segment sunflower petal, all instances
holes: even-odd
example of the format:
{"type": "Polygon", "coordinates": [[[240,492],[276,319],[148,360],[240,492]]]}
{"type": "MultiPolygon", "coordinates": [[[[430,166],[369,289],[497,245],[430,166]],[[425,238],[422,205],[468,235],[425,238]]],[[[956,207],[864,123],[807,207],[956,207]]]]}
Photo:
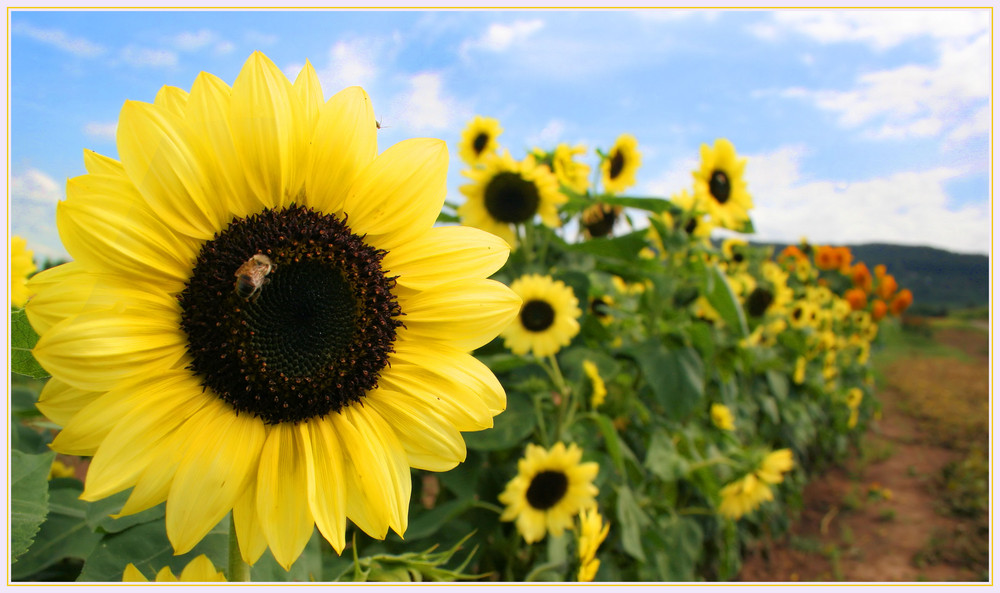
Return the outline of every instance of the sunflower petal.
{"type": "Polygon", "coordinates": [[[167,500],[166,520],[167,534],[177,554],[187,553],[231,510],[252,480],[265,439],[265,427],[261,421],[249,415],[237,415],[227,404],[214,400],[197,415],[200,422],[190,421],[179,429],[188,433],[190,444],[173,480],[167,500]]]}
{"type": "Polygon", "coordinates": [[[331,421],[320,418],[300,425],[304,435],[308,487],[307,492],[308,502],[318,529],[339,555],[346,547],[346,492],[344,484],[344,454],[339,440],[333,430],[331,421]]]}
{"type": "Polygon", "coordinates": [[[164,85],[157,94],[154,100],[154,104],[170,112],[176,116],[183,116],[189,95],[187,91],[174,86],[164,85]]]}
{"type": "Polygon", "coordinates": [[[237,538],[243,560],[252,566],[257,562],[267,548],[267,540],[257,515],[256,504],[256,476],[244,493],[237,501],[233,509],[233,519],[237,534],[237,538]]]}
{"type": "Polygon", "coordinates": [[[356,234],[378,236],[378,246],[387,249],[406,243],[432,227],[441,211],[447,191],[448,150],[445,142],[434,139],[411,139],[399,142],[386,150],[364,169],[348,193],[344,207],[350,227],[356,234]]]}
{"type": "Polygon", "coordinates": [[[102,395],[102,392],[82,390],[69,385],[55,377],[51,377],[42,389],[36,406],[49,420],[61,426],[65,426],[79,411],[102,395]]]}
{"type": "Polygon", "coordinates": [[[273,555],[281,566],[288,570],[301,553],[313,533],[313,518],[308,501],[307,490],[308,486],[305,449],[311,445],[304,441],[302,432],[292,424],[281,423],[272,427],[261,452],[259,468],[257,476],[256,505],[259,521],[273,555]]]}
{"type": "Polygon", "coordinates": [[[84,149],[84,164],[88,173],[98,175],[125,175],[124,169],[120,162],[112,158],[100,154],[88,149],[84,149]]]}
{"type": "Polygon", "coordinates": [[[313,129],[319,116],[320,107],[324,104],[324,96],[319,79],[314,68],[308,59],[293,84],[293,90],[299,98],[304,109],[304,123],[307,129],[313,129]]]}
{"type": "Polygon", "coordinates": [[[383,259],[383,267],[387,276],[398,276],[396,284],[417,290],[424,290],[440,284],[445,280],[440,270],[448,270],[447,279],[463,279],[486,278],[501,268],[508,259],[510,246],[497,236],[472,227],[432,227],[428,232],[408,242],[405,249],[392,250],[383,259]]]}
{"type": "Polygon", "coordinates": [[[419,469],[441,472],[451,470],[466,458],[466,446],[461,433],[447,420],[418,398],[406,394],[377,389],[368,394],[365,399],[365,404],[379,414],[395,432],[407,454],[410,466],[419,469]]]}
{"type": "Polygon", "coordinates": [[[364,169],[376,158],[377,144],[374,112],[368,95],[359,87],[349,87],[337,93],[321,106],[312,137],[304,199],[304,204],[323,212],[334,212],[342,208],[349,189],[364,169]]]}

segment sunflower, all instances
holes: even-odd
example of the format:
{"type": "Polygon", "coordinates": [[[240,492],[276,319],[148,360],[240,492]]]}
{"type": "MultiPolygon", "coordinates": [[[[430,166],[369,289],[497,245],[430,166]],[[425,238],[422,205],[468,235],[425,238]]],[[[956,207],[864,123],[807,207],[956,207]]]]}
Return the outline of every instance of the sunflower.
{"type": "Polygon", "coordinates": [[[721,430],[729,431],[733,431],[735,427],[732,414],[728,407],[723,404],[713,403],[710,408],[710,416],[714,425],[721,430]]]}
{"type": "Polygon", "coordinates": [[[569,199],[559,191],[558,182],[547,166],[537,165],[533,156],[529,155],[520,162],[515,162],[506,150],[502,155],[491,155],[484,160],[482,168],[462,171],[474,182],[459,187],[467,199],[457,210],[464,224],[488,231],[501,237],[510,245],[516,245],[516,235],[511,225],[529,224],[537,214],[547,226],[557,227],[561,224],[556,207],[569,199]]]}
{"type": "Polygon", "coordinates": [[[548,276],[533,274],[519,277],[509,286],[522,300],[520,311],[516,318],[501,334],[505,341],[505,346],[516,354],[527,354],[530,350],[535,356],[543,357],[555,354],[560,348],[567,346],[581,329],[578,320],[582,313],[572,289],[563,283],[548,276]]]}
{"type": "Polygon", "coordinates": [[[591,399],[591,407],[595,409],[601,405],[605,400],[607,393],[606,386],[595,363],[586,359],[583,363],[583,370],[590,381],[592,390],[591,399]]]}
{"type": "MultiPolygon", "coordinates": [[[[202,554],[190,561],[182,571],[180,577],[175,576],[169,567],[162,568],[155,576],[155,582],[226,582],[227,580],[223,573],[217,570],[212,562],[206,555],[202,554]]],[[[124,570],[122,582],[149,582],[147,578],[130,562],[124,570]]]]}
{"type": "Polygon", "coordinates": [[[10,298],[12,307],[20,308],[24,306],[31,294],[27,286],[28,277],[37,270],[33,260],[33,251],[26,249],[26,240],[19,236],[12,236],[10,240],[10,298]]]}
{"type": "Polygon", "coordinates": [[[231,87],[203,72],[186,95],[160,93],[154,103],[125,102],[118,125],[118,161],[85,151],[86,175],[68,180],[66,200],[56,209],[60,235],[74,261],[36,275],[30,283],[40,291],[28,304],[28,317],[41,335],[33,354],[52,375],[37,406],[63,428],[51,445],[60,453],[93,456],[81,499],[92,501],[132,488],[121,514],[129,515],[166,501],[166,532],[177,554],[187,553],[231,510],[243,559],[253,564],[267,547],[286,569],[299,555],[316,527],[338,553],[344,549],[347,518],[374,538],[405,532],[411,487],[410,467],[440,472],[455,467],[467,454],[460,431],[485,430],[505,407],[505,393],[491,371],[468,353],[494,338],[516,315],[521,301],[509,288],[487,278],[504,264],[510,249],[501,239],[473,228],[434,226],[447,190],[447,147],[441,140],[405,140],[378,155],[370,99],[359,86],[343,90],[325,102],[314,67],[307,63],[293,84],[262,52],[253,53],[231,87]]]}
{"type": "Polygon", "coordinates": [[[517,530],[529,544],[539,541],[548,533],[558,536],[571,527],[573,519],[580,511],[596,507],[595,497],[599,490],[592,484],[600,468],[596,462],[581,463],[582,450],[573,443],[566,447],[561,441],[549,450],[533,444],[528,444],[524,456],[518,461],[518,475],[511,480],[498,498],[506,506],[500,517],[502,521],[516,521],[517,530]]]}
{"type": "Polygon", "coordinates": [[[623,209],[622,207],[598,202],[587,208],[581,213],[581,225],[583,228],[585,237],[592,238],[609,236],[612,234],[614,226],[623,209]]]}
{"type": "Polygon", "coordinates": [[[703,243],[707,243],[712,230],[715,226],[711,219],[707,216],[708,208],[706,201],[697,194],[691,194],[687,190],[683,190],[671,197],[671,200],[685,215],[676,219],[675,225],[682,225],[677,227],[683,229],[691,239],[703,243]]]}
{"type": "Polygon", "coordinates": [[[737,519],[759,507],[763,502],[773,500],[773,494],[769,486],[752,473],[751,473],[723,487],[720,492],[721,501],[719,507],[719,512],[725,517],[732,519],[737,519]]]}
{"type": "Polygon", "coordinates": [[[610,193],[619,193],[636,183],[635,174],[641,164],[641,154],[638,149],[638,143],[635,137],[629,134],[622,134],[618,138],[610,151],[601,164],[601,169],[604,191],[610,193]]]}
{"type": "Polygon", "coordinates": [[[582,145],[571,147],[564,143],[559,143],[554,151],[552,159],[552,169],[559,182],[577,194],[582,194],[586,192],[589,186],[590,166],[574,160],[574,156],[586,154],[586,147],[582,145]]]}
{"type": "Polygon", "coordinates": [[[610,523],[604,523],[602,517],[596,508],[589,508],[580,512],[579,516],[580,522],[580,532],[578,542],[578,556],[580,563],[577,581],[582,582],[592,582],[601,563],[596,557],[597,550],[609,533],[610,523]]]}
{"type": "Polygon", "coordinates": [[[736,230],[741,230],[749,219],[747,212],[753,207],[752,198],[746,190],[746,183],[742,175],[747,159],[738,157],[732,144],[727,139],[717,139],[713,149],[704,144],[701,147],[701,164],[698,170],[693,171],[695,194],[701,197],[707,206],[709,214],[718,226],[736,230]]]}
{"type": "Polygon", "coordinates": [[[900,316],[912,303],[913,299],[912,292],[908,289],[903,289],[898,292],[892,300],[889,307],[893,315],[900,316]]]}
{"type": "Polygon", "coordinates": [[[467,125],[463,131],[459,146],[459,154],[463,161],[474,166],[482,163],[486,157],[495,153],[498,149],[498,136],[504,132],[497,119],[477,115],[467,125]]]}

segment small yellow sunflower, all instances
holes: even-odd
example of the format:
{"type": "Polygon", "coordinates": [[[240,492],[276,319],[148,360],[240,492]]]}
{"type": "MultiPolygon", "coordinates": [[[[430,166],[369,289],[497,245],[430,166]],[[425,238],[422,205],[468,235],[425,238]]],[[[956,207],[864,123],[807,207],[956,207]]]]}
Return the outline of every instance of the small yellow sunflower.
{"type": "Polygon", "coordinates": [[[597,550],[609,533],[610,523],[604,523],[601,515],[596,508],[589,508],[580,512],[579,516],[580,522],[580,533],[578,541],[578,557],[580,561],[580,567],[578,573],[578,582],[593,582],[601,562],[596,557],[597,550]]]}
{"type": "Polygon", "coordinates": [[[33,251],[26,249],[27,241],[19,236],[12,236],[10,246],[10,282],[10,294],[11,306],[20,308],[24,306],[31,294],[27,286],[28,277],[37,269],[33,261],[33,251]]]}
{"type": "MultiPolygon", "coordinates": [[[[214,565],[206,555],[202,554],[190,561],[182,571],[180,577],[175,576],[169,567],[164,567],[155,575],[155,582],[226,582],[227,580],[223,572],[217,571],[214,565]]],[[[124,570],[122,582],[149,582],[147,578],[130,562],[124,570]]]]}
{"type": "Polygon", "coordinates": [[[583,363],[583,368],[585,373],[590,380],[592,389],[591,400],[591,407],[595,409],[601,405],[605,400],[607,393],[606,386],[601,376],[595,363],[586,359],[583,363]]]}
{"type": "Polygon", "coordinates": [[[513,226],[530,223],[537,214],[548,227],[557,227],[561,224],[556,207],[569,199],[559,191],[558,182],[547,166],[537,165],[533,156],[529,155],[520,162],[515,162],[506,150],[502,155],[491,155],[485,159],[481,168],[462,171],[474,182],[459,187],[467,199],[457,210],[463,223],[492,233],[499,236],[512,246],[517,244],[513,226]]]}
{"type": "Polygon", "coordinates": [[[583,228],[585,237],[590,238],[603,237],[612,235],[614,226],[623,210],[622,206],[614,206],[598,202],[585,209],[581,215],[581,225],[583,228]]]}
{"type": "Polygon", "coordinates": [[[316,527],[338,553],[344,549],[347,518],[375,539],[407,530],[412,467],[435,471],[450,470],[466,457],[462,432],[488,428],[507,402],[501,384],[470,352],[494,338],[516,316],[521,301],[509,288],[487,278],[504,264],[510,249],[498,238],[473,228],[434,226],[447,192],[448,147],[437,139],[408,140],[378,153],[371,100],[359,86],[346,89],[325,100],[315,70],[308,62],[293,84],[262,52],[253,53],[231,87],[209,73],[200,73],[189,94],[159,93],[154,103],[125,102],[118,124],[118,161],[87,151],[83,160],[89,174],[67,181],[67,199],[57,206],[57,228],[73,261],[41,273],[28,282],[38,293],[27,304],[28,317],[40,337],[33,355],[52,376],[39,398],[38,409],[63,427],[51,447],[65,454],[93,456],[81,499],[92,501],[132,489],[120,514],[130,515],[166,501],[166,532],[177,554],[188,552],[231,511],[243,559],[252,565],[268,547],[286,569],[296,560],[316,527]]]}
{"type": "Polygon", "coordinates": [[[849,389],[846,396],[846,405],[852,409],[857,409],[861,404],[863,397],[863,392],[859,387],[854,387],[849,389]]]}
{"type": "Polygon", "coordinates": [[[735,430],[733,416],[728,407],[723,404],[713,403],[710,409],[710,413],[711,419],[714,425],[721,430],[731,431],[735,430]]]}
{"type": "Polygon", "coordinates": [[[619,193],[636,183],[635,175],[641,164],[641,154],[638,148],[638,143],[635,137],[629,134],[621,134],[601,164],[601,171],[604,191],[610,193],[619,193]]]}
{"type": "Polygon", "coordinates": [[[578,320],[582,313],[572,289],[563,283],[548,276],[533,274],[519,277],[509,287],[523,300],[519,313],[513,321],[501,334],[505,341],[505,346],[516,354],[526,354],[530,352],[539,357],[552,355],[565,346],[578,334],[580,327],[578,320]]]}
{"type": "Polygon", "coordinates": [[[574,160],[574,156],[586,154],[586,147],[582,145],[571,147],[564,143],[559,143],[553,154],[553,171],[559,182],[577,194],[582,194],[586,192],[589,186],[590,166],[585,163],[574,160]]]}
{"type": "Polygon", "coordinates": [[[616,303],[613,298],[607,295],[594,297],[590,299],[590,312],[603,326],[609,326],[614,320],[614,316],[611,312],[616,303]]]}
{"type": "Polygon", "coordinates": [[[518,461],[518,475],[511,480],[498,498],[506,506],[501,516],[501,521],[514,521],[519,532],[529,544],[542,540],[547,533],[558,536],[571,527],[573,520],[581,510],[596,508],[595,497],[599,490],[592,484],[600,468],[596,462],[581,463],[582,450],[573,443],[566,447],[561,441],[549,450],[533,444],[528,444],[524,456],[518,461]]]}
{"type": "Polygon", "coordinates": [[[695,194],[702,197],[707,205],[709,214],[719,226],[740,231],[749,218],[747,213],[753,206],[751,196],[746,190],[746,184],[743,175],[746,159],[738,157],[732,144],[727,139],[717,139],[713,149],[703,144],[701,148],[701,164],[698,170],[693,171],[695,194]]]}
{"type": "Polygon", "coordinates": [[[768,453],[761,462],[756,473],[761,480],[769,484],[777,484],[783,482],[783,474],[794,468],[794,458],[791,450],[786,448],[768,453]]]}
{"type": "Polygon", "coordinates": [[[499,149],[497,137],[504,132],[497,119],[477,115],[467,125],[463,131],[459,146],[459,154],[463,161],[474,166],[482,163],[488,156],[493,154],[499,149]]]}
{"type": "Polygon", "coordinates": [[[671,197],[671,201],[683,212],[683,216],[675,219],[676,228],[682,228],[690,238],[698,242],[707,243],[715,224],[707,214],[708,208],[704,199],[697,194],[691,194],[687,190],[683,190],[671,197]]]}
{"type": "Polygon", "coordinates": [[[757,477],[754,473],[750,473],[735,481],[723,487],[720,492],[721,500],[718,511],[725,517],[732,519],[737,519],[759,507],[763,502],[773,500],[773,494],[769,486],[757,477]]]}

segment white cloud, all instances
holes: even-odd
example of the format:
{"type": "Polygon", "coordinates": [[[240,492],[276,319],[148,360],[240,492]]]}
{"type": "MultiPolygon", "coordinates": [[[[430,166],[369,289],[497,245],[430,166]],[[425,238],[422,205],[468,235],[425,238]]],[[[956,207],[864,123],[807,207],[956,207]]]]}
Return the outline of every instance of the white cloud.
{"type": "Polygon", "coordinates": [[[84,125],[83,131],[86,135],[96,139],[114,141],[116,137],[117,122],[89,122],[84,125]]]}
{"type": "Polygon", "coordinates": [[[411,76],[409,80],[409,90],[394,102],[399,105],[400,123],[413,132],[439,132],[457,125],[457,115],[464,112],[458,105],[457,101],[444,93],[441,75],[437,73],[424,72],[411,76]]]}
{"type": "Polygon", "coordinates": [[[216,34],[206,29],[202,29],[196,32],[183,32],[173,37],[172,40],[174,46],[181,51],[195,51],[204,47],[216,40],[216,34]]]}
{"type": "Polygon", "coordinates": [[[554,147],[564,138],[566,126],[564,122],[558,119],[554,119],[547,122],[541,130],[527,139],[527,143],[532,146],[549,147],[554,147]]]}
{"type": "MultiPolygon", "coordinates": [[[[339,41],[330,47],[327,54],[327,63],[323,65],[313,64],[325,93],[329,95],[349,86],[361,86],[368,89],[377,74],[376,66],[379,50],[378,44],[368,40],[354,40],[352,41],[339,41]]],[[[294,63],[284,68],[284,72],[292,80],[296,79],[304,64],[294,63]]]]}
{"type": "Polygon", "coordinates": [[[802,34],[822,43],[860,42],[881,50],[886,49],[920,36],[928,36],[940,40],[961,39],[979,35],[989,30],[990,16],[988,11],[952,10],[797,10],[772,12],[770,21],[756,24],[749,29],[761,39],[773,40],[788,32],[802,34]]]}
{"type": "Polygon", "coordinates": [[[263,33],[251,30],[244,33],[244,39],[250,44],[254,46],[268,46],[273,45],[279,41],[278,35],[263,33]]]}
{"type": "Polygon", "coordinates": [[[235,44],[229,41],[221,41],[217,43],[214,49],[214,53],[217,55],[223,55],[228,54],[235,50],[235,44]]]}
{"type": "Polygon", "coordinates": [[[982,205],[952,206],[944,184],[963,175],[963,170],[945,167],[919,171],[898,172],[885,177],[853,182],[802,179],[798,165],[806,150],[799,147],[785,147],[769,154],[750,156],[746,171],[748,188],[754,197],[755,207],[751,214],[759,239],[776,242],[796,242],[804,236],[814,243],[851,244],[874,242],[930,246],[961,252],[985,253],[989,251],[992,242],[988,206],[982,205]]]}
{"type": "Polygon", "coordinates": [[[64,197],[63,186],[47,174],[37,169],[28,169],[10,176],[10,223],[11,233],[22,236],[28,241],[28,247],[34,251],[36,261],[46,257],[57,259],[63,259],[68,257],[60,241],[55,222],[55,213],[56,203],[64,197]]]}
{"type": "Polygon", "coordinates": [[[175,66],[178,61],[177,53],[163,49],[158,49],[142,48],[130,45],[122,49],[120,53],[120,58],[122,62],[135,67],[166,67],[175,66]]]}
{"type": "Polygon", "coordinates": [[[93,58],[102,55],[107,50],[102,46],[81,37],[73,37],[58,29],[48,29],[38,28],[23,22],[17,22],[11,28],[11,33],[25,36],[81,57],[93,58]]]}
{"type": "Polygon", "coordinates": [[[474,40],[466,40],[462,45],[460,50],[463,55],[470,49],[480,49],[495,52],[501,52],[506,50],[516,43],[523,41],[544,27],[544,22],[538,18],[530,21],[516,21],[510,24],[493,23],[487,29],[482,36],[474,40]]]}

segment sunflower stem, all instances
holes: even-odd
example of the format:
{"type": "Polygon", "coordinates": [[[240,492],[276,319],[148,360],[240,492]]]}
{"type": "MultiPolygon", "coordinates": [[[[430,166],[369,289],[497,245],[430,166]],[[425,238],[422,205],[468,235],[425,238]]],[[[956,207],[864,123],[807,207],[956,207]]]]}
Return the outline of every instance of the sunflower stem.
{"type": "Polygon", "coordinates": [[[228,582],[250,582],[250,566],[243,559],[240,550],[233,513],[230,513],[229,546],[229,569],[228,582]]]}
{"type": "Polygon", "coordinates": [[[541,406],[541,397],[536,395],[532,398],[539,428],[542,442],[542,445],[547,448],[549,447],[549,441],[547,429],[545,422],[545,418],[541,406]]]}

